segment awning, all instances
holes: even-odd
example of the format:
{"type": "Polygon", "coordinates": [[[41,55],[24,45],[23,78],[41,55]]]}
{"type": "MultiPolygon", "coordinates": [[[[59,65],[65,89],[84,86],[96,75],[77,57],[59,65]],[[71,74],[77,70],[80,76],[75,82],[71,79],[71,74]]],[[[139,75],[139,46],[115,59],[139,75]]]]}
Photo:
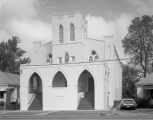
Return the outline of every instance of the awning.
{"type": "Polygon", "coordinates": [[[6,91],[7,88],[5,87],[0,87],[0,91],[6,91]]]}
{"type": "Polygon", "coordinates": [[[4,72],[0,71],[0,85],[8,85],[19,86],[20,84],[20,76],[15,74],[4,72]]]}

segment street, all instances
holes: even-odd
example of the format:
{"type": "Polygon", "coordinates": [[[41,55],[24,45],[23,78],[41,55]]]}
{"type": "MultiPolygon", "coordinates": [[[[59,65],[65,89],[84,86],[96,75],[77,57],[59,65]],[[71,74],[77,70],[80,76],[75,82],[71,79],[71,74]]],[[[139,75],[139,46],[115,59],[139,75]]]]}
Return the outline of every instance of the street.
{"type": "Polygon", "coordinates": [[[123,120],[121,119],[128,120],[139,120],[152,119],[153,117],[153,110],[151,109],[139,109],[137,110],[127,110],[119,111],[121,110],[103,111],[0,111],[0,120],[32,120],[30,119],[35,120],[49,120],[54,119],[54,120],[58,119],[59,120],[67,119],[74,120],[72,119],[79,120],[89,120],[87,119],[94,120],[106,120],[104,119],[111,120],[115,120],[113,119],[119,120],[117,119],[123,120]]]}

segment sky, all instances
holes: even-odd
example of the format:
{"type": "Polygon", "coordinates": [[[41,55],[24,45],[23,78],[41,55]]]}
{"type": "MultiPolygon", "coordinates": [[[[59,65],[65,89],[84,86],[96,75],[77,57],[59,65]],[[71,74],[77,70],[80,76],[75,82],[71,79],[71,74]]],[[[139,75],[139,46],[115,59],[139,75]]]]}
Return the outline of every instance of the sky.
{"type": "Polygon", "coordinates": [[[79,11],[82,15],[86,16],[88,23],[88,37],[93,38],[99,39],[103,40],[103,37],[108,35],[114,36],[114,42],[120,56],[124,58],[124,54],[121,41],[124,38],[128,31],[128,27],[130,24],[132,19],[136,17],[140,17],[145,14],[149,15],[153,15],[153,0],[0,0],[0,41],[6,41],[13,36],[18,36],[21,41],[20,47],[26,51],[32,49],[32,45],[33,41],[42,41],[43,43],[48,42],[52,40],[52,29],[51,18],[53,14],[58,13],[66,13],[71,14],[75,12],[75,11],[79,11]]]}

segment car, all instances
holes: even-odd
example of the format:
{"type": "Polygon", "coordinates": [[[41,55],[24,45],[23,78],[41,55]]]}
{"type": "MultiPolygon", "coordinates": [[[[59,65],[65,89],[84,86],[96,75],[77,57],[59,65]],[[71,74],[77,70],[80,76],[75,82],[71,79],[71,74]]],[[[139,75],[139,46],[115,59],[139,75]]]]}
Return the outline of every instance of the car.
{"type": "Polygon", "coordinates": [[[125,98],[121,100],[123,101],[120,102],[120,108],[121,110],[126,109],[134,109],[135,110],[137,106],[137,105],[134,99],[129,98],[125,98]]]}

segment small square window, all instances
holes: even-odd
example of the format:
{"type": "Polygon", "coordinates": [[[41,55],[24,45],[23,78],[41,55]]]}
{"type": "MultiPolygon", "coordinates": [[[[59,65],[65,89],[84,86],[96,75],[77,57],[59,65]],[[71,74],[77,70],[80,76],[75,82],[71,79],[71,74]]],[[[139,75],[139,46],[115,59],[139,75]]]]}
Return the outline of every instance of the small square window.
{"type": "Polygon", "coordinates": [[[72,60],[72,62],[75,62],[75,56],[71,56],[72,60]]]}
{"type": "Polygon", "coordinates": [[[62,57],[58,57],[59,63],[62,63],[62,57]]]}

